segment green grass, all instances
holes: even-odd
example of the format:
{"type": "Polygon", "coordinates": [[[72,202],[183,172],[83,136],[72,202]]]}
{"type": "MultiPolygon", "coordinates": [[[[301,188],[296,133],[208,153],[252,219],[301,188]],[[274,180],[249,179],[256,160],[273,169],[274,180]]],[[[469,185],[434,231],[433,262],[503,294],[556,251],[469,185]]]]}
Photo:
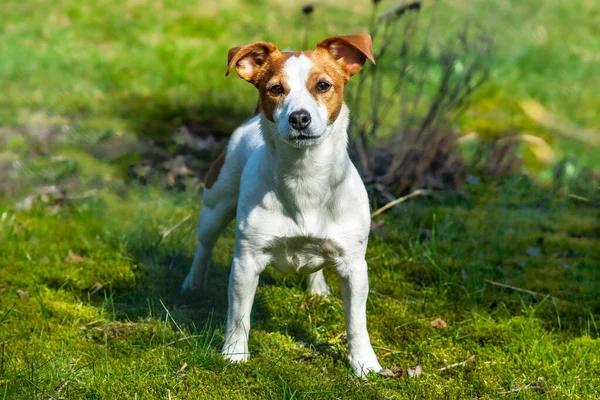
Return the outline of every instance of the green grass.
{"type": "MultiPolygon", "coordinates": [[[[59,206],[39,200],[30,211],[18,211],[14,201],[23,196],[5,197],[0,204],[0,331],[0,391],[6,399],[59,398],[166,398],[169,389],[173,398],[501,398],[512,389],[514,398],[596,398],[600,395],[599,318],[600,250],[597,208],[564,197],[564,188],[551,189],[537,186],[524,176],[467,185],[462,193],[414,200],[397,208],[384,217],[385,226],[372,237],[367,255],[372,293],[367,307],[371,337],[381,363],[387,368],[423,365],[424,375],[413,379],[374,378],[367,383],[354,378],[347,367],[342,304],[334,273],[326,273],[334,293],[329,299],[307,297],[301,278],[268,272],[262,276],[255,303],[250,346],[253,356],[248,364],[229,365],[219,354],[226,308],[227,277],[233,249],[233,230],[231,225],[216,246],[216,266],[207,291],[199,296],[181,297],[177,292],[191,262],[195,240],[195,218],[202,203],[194,189],[176,193],[151,185],[125,184],[118,169],[67,144],[53,146],[45,156],[30,157],[19,174],[22,193],[30,193],[32,185],[71,183],[68,203],[59,206]],[[537,292],[532,295],[490,286],[486,279],[537,292]],[[441,371],[437,370],[475,355],[475,359],[463,366],[441,371]],[[194,216],[163,239],[161,233],[189,216],[194,216]],[[438,317],[447,322],[448,328],[433,328],[429,323],[438,317]],[[19,290],[30,296],[22,299],[19,290]],[[542,389],[527,389],[528,384],[542,389]]],[[[589,183],[573,180],[570,187],[585,187],[589,183]]],[[[12,154],[32,155],[26,148],[12,154]]],[[[589,198],[599,200],[592,187],[589,198]]]]}
{"type": "MultiPolygon", "coordinates": [[[[563,138],[564,133],[537,126],[521,112],[517,102],[531,97],[567,123],[589,129],[600,125],[597,96],[600,12],[594,1],[566,2],[558,0],[488,4],[462,1],[445,4],[438,28],[442,38],[468,16],[493,29],[496,41],[491,81],[478,93],[460,123],[460,131],[501,132],[512,127],[553,139],[555,151],[570,158],[563,177],[546,186],[522,175],[500,179],[479,176],[460,192],[413,199],[383,215],[384,226],[371,237],[367,258],[370,266],[369,330],[376,352],[384,368],[423,365],[423,375],[414,379],[374,377],[366,383],[353,377],[347,365],[342,304],[334,273],[325,273],[334,293],[329,299],[307,297],[302,279],[269,271],[262,276],[255,303],[250,341],[251,359],[247,364],[228,364],[219,354],[224,328],[228,269],[232,259],[233,229],[231,225],[217,244],[209,290],[198,296],[180,297],[178,289],[191,263],[195,241],[195,220],[202,203],[197,189],[166,190],[158,184],[141,185],[127,179],[126,166],[137,159],[138,136],[167,137],[185,119],[227,132],[253,110],[256,90],[234,77],[223,77],[227,48],[254,40],[271,40],[283,48],[302,44],[301,14],[283,2],[228,1],[203,4],[192,1],[113,1],[89,3],[8,0],[3,3],[0,31],[0,226],[0,399],[166,398],[278,398],[283,399],[436,398],[600,398],[600,268],[599,187],[588,171],[598,166],[599,150],[563,138]],[[39,200],[27,211],[18,202],[46,184],[64,187],[68,201],[39,200]],[[117,136],[122,150],[115,158],[101,150],[117,136]],[[69,129],[53,131],[59,141],[46,144],[43,131],[63,126],[69,129]],[[528,290],[534,294],[492,286],[486,280],[528,290]],[[438,369],[475,355],[474,361],[442,371],[438,369]],[[433,328],[429,323],[438,317],[447,322],[448,328],[433,328]],[[165,238],[161,233],[192,216],[165,238]],[[567,198],[567,192],[585,196],[588,202],[567,198]]],[[[370,2],[349,5],[333,0],[316,6],[309,42],[331,35],[364,30],[369,20],[370,2]]]]}

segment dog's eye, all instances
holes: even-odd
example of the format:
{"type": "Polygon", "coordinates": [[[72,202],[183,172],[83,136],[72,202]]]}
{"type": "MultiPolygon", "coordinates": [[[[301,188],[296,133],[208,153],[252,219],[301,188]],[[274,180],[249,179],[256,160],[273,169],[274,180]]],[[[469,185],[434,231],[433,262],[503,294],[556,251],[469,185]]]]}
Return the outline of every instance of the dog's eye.
{"type": "Polygon", "coordinates": [[[278,96],[282,94],[283,94],[284,91],[282,86],[280,85],[273,85],[269,90],[272,94],[278,96]]]}
{"type": "Polygon", "coordinates": [[[329,83],[322,81],[317,84],[316,88],[318,92],[322,93],[326,92],[330,89],[331,85],[329,83]]]}

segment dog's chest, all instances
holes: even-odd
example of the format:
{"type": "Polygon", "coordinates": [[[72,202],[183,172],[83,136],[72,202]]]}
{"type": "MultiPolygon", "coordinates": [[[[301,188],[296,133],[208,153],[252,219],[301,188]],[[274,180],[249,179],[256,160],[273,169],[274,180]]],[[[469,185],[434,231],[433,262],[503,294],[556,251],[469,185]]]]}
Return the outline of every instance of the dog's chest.
{"type": "Polygon", "coordinates": [[[272,239],[262,250],[269,258],[272,266],[283,272],[292,273],[300,273],[305,274],[312,273],[328,265],[336,265],[340,261],[344,254],[343,249],[333,239],[310,236],[283,236],[272,239]]]}

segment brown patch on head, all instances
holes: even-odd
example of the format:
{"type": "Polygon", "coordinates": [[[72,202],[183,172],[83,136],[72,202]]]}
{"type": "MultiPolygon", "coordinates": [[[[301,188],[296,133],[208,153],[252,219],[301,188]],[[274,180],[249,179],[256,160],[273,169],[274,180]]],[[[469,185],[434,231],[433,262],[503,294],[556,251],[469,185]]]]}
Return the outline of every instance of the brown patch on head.
{"type": "Polygon", "coordinates": [[[278,52],[271,55],[261,72],[261,75],[257,81],[256,86],[259,92],[260,100],[260,106],[263,113],[267,119],[273,122],[273,113],[277,107],[281,105],[290,89],[286,81],[286,77],[283,70],[283,66],[288,59],[294,55],[298,55],[301,53],[283,52],[278,52]],[[279,93],[275,90],[277,86],[281,87],[282,93],[279,93]]]}
{"type": "Polygon", "coordinates": [[[226,76],[230,73],[231,69],[235,68],[238,75],[245,80],[256,85],[256,81],[263,69],[264,65],[270,57],[272,53],[279,52],[273,44],[264,42],[257,42],[248,45],[231,48],[228,52],[228,66],[226,72],[226,76]]]}
{"type": "Polygon", "coordinates": [[[323,104],[327,107],[329,117],[328,124],[333,123],[339,115],[343,103],[344,87],[349,78],[348,73],[326,49],[322,48],[301,52],[273,52],[265,63],[255,84],[259,91],[260,99],[260,107],[266,118],[273,122],[273,113],[277,107],[282,105],[290,89],[286,81],[286,77],[283,69],[285,62],[292,57],[298,57],[303,55],[311,60],[312,67],[307,80],[306,86],[317,102],[323,104]],[[320,91],[317,85],[321,82],[325,82],[332,86],[326,91],[320,91]],[[281,86],[282,94],[277,94],[271,90],[276,86],[281,86]]]}
{"type": "Polygon", "coordinates": [[[347,74],[347,79],[361,70],[367,59],[372,63],[375,64],[372,51],[372,42],[369,34],[363,32],[363,34],[344,36],[337,36],[325,39],[316,46],[327,50],[347,74]]]}
{"type": "Polygon", "coordinates": [[[371,38],[368,34],[358,34],[360,35],[340,36],[332,37],[324,40],[319,43],[311,58],[313,66],[307,83],[307,87],[316,100],[327,107],[329,115],[328,125],[333,123],[339,115],[343,103],[344,85],[349,81],[350,77],[360,71],[367,59],[374,63],[371,38]],[[319,82],[326,82],[332,86],[326,91],[319,90],[319,82]]]}
{"type": "Polygon", "coordinates": [[[227,76],[234,67],[239,76],[256,86],[259,91],[259,103],[256,108],[261,110],[269,120],[273,121],[273,110],[284,101],[285,96],[276,94],[271,90],[273,86],[280,85],[286,90],[282,68],[283,64],[293,53],[280,53],[275,46],[269,43],[262,42],[258,42],[247,45],[231,48],[228,53],[228,59],[227,76]]]}
{"type": "Polygon", "coordinates": [[[344,87],[347,80],[347,76],[345,72],[327,50],[318,47],[315,51],[311,52],[310,57],[312,65],[307,81],[307,88],[318,103],[323,104],[327,108],[329,117],[328,124],[332,124],[338,117],[344,101],[344,87]],[[323,91],[320,85],[323,83],[330,85],[328,89],[323,91]]]}
{"type": "Polygon", "coordinates": [[[371,37],[367,34],[346,36],[338,36],[326,39],[319,43],[314,51],[294,52],[281,52],[271,43],[259,42],[229,49],[227,75],[234,66],[239,76],[255,85],[259,91],[259,106],[266,118],[274,123],[273,114],[277,107],[282,105],[290,89],[287,83],[283,68],[285,63],[290,57],[304,55],[312,61],[312,67],[306,84],[309,91],[318,103],[324,104],[328,111],[329,117],[328,124],[333,123],[338,117],[342,107],[344,86],[352,75],[360,71],[367,59],[374,63],[372,52],[371,37]],[[330,86],[324,90],[323,82],[330,86]]]}
{"type": "Polygon", "coordinates": [[[205,188],[210,189],[218,179],[220,172],[225,161],[227,148],[215,159],[205,177],[205,188]]]}

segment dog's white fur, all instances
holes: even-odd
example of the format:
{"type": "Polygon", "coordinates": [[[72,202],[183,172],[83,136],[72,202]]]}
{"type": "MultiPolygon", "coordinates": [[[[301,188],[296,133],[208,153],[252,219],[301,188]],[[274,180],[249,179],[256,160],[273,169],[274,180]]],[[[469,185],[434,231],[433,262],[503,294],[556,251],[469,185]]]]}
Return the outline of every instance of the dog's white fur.
{"type": "Polygon", "coordinates": [[[221,230],[237,215],[235,252],[229,281],[228,314],[223,355],[233,361],[245,361],[249,358],[248,341],[251,309],[260,274],[269,264],[282,271],[308,274],[308,289],[310,293],[328,296],[329,291],[321,268],[334,268],[340,278],[349,347],[349,361],[354,372],[359,376],[381,369],[371,345],[367,330],[366,307],[368,292],[367,264],[365,258],[370,225],[370,214],[367,193],[360,177],[347,153],[347,131],[349,112],[345,104],[336,120],[328,126],[328,110],[307,91],[306,82],[312,61],[304,55],[290,57],[283,65],[289,91],[282,105],[273,112],[273,123],[261,113],[238,128],[229,141],[224,165],[214,186],[204,191],[204,202],[199,219],[197,247],[192,267],[183,285],[183,290],[197,290],[205,282],[213,247],[221,230]],[[299,144],[293,140],[293,131],[288,121],[289,113],[301,109],[307,110],[312,118],[308,134],[316,136],[307,143],[299,144]]]}

